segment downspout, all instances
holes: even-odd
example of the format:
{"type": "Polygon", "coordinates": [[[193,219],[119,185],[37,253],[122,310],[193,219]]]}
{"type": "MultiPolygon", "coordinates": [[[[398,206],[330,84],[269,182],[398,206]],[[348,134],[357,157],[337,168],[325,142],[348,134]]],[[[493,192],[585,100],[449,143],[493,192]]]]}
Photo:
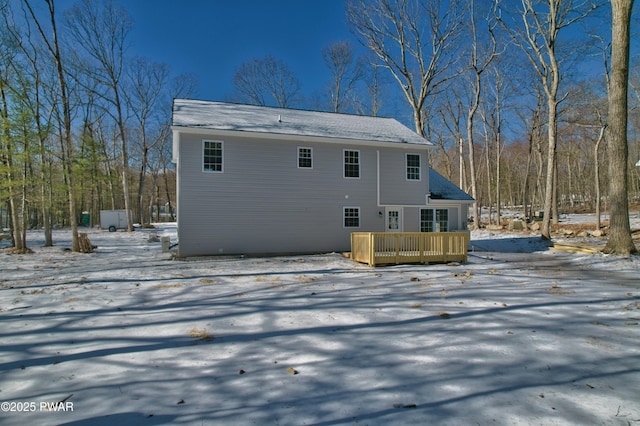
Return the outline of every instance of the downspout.
{"type": "MultiPolygon", "coordinates": [[[[175,203],[176,211],[177,216],[176,217],[177,235],[178,243],[180,240],[181,229],[180,222],[180,203],[181,193],[180,188],[181,184],[180,171],[180,150],[181,146],[180,141],[180,132],[174,128],[172,134],[172,161],[175,165],[176,177],[176,199],[175,203]]],[[[178,248],[178,256],[180,252],[178,248]]]]}
{"type": "Polygon", "coordinates": [[[381,203],[380,182],[380,151],[378,150],[376,151],[377,159],[377,206],[381,208],[381,203]]]}

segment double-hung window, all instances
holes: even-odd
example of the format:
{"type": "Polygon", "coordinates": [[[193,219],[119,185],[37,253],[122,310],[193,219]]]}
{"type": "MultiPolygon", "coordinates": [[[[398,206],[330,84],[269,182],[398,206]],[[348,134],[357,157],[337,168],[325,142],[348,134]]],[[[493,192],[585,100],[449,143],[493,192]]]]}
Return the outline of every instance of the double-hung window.
{"type": "Polygon", "coordinates": [[[420,180],[420,154],[406,154],[406,180],[420,180]]]}
{"type": "Polygon", "coordinates": [[[420,228],[421,232],[434,232],[433,221],[433,217],[434,209],[420,209],[420,228]]]}
{"type": "Polygon", "coordinates": [[[360,178],[360,151],[356,150],[344,150],[344,178],[360,178]]]}
{"type": "Polygon", "coordinates": [[[223,172],[223,141],[203,140],[203,171],[208,172],[223,172]]]}
{"type": "Polygon", "coordinates": [[[298,147],[298,168],[313,168],[313,152],[312,148],[302,147],[298,147]]]}
{"type": "Polygon", "coordinates": [[[421,232],[448,232],[448,209],[420,209],[420,228],[421,232]]]}
{"type": "Polygon", "coordinates": [[[345,228],[350,227],[360,227],[360,207],[344,207],[343,212],[343,223],[345,228]]]}

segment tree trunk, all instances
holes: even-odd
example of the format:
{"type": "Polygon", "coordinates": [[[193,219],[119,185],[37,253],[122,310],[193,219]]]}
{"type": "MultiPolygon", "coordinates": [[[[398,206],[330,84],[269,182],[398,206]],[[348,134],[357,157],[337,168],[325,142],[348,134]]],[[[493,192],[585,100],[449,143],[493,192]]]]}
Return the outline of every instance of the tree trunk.
{"type": "Polygon", "coordinates": [[[464,189],[466,184],[465,179],[465,173],[464,150],[464,143],[462,138],[460,136],[458,144],[459,156],[459,188],[464,189]]]}
{"type": "Polygon", "coordinates": [[[73,158],[74,146],[71,131],[71,108],[68,89],[59,44],[57,28],[56,24],[54,2],[53,0],[45,0],[48,8],[52,34],[51,40],[47,37],[28,0],[23,0],[39,32],[46,44],[55,64],[60,92],[60,101],[63,111],[61,139],[61,151],[62,157],[63,173],[67,186],[69,218],[72,234],[72,251],[76,252],[80,251],[79,242],[77,220],[77,211],[75,197],[75,191],[73,171],[73,158]]]}
{"type": "Polygon", "coordinates": [[[0,99],[2,103],[2,108],[0,111],[0,121],[2,134],[0,134],[0,157],[1,163],[4,169],[4,182],[2,182],[7,194],[9,206],[9,212],[11,219],[11,234],[13,242],[14,250],[19,253],[26,253],[26,241],[23,240],[23,235],[21,226],[23,225],[22,215],[19,209],[17,195],[17,188],[18,184],[15,175],[13,160],[13,155],[14,149],[10,130],[8,102],[5,91],[4,84],[5,79],[2,73],[0,73],[0,99]]]}
{"type": "MultiPolygon", "coordinates": [[[[555,99],[555,95],[548,95],[548,140],[547,163],[547,169],[545,189],[544,208],[544,214],[542,226],[542,238],[547,240],[551,239],[551,220],[554,188],[555,160],[556,155],[557,113],[557,103],[555,99]]],[[[557,88],[557,83],[555,87],[557,88]]]]}
{"type": "Polygon", "coordinates": [[[554,156],[555,161],[553,169],[553,181],[552,204],[552,216],[551,214],[552,223],[557,225],[559,222],[558,199],[559,188],[558,181],[558,173],[557,156],[557,152],[554,156]]]}
{"type": "Polygon", "coordinates": [[[480,210],[478,196],[477,180],[475,162],[473,126],[474,117],[479,105],[481,90],[481,78],[479,73],[475,73],[474,97],[467,118],[467,124],[466,126],[469,151],[469,159],[472,196],[475,200],[473,206],[474,228],[479,230],[480,224],[480,210]]]}
{"type": "MultiPolygon", "coordinates": [[[[489,216],[488,223],[491,224],[492,222],[492,209],[493,205],[492,196],[492,187],[491,183],[492,179],[491,174],[491,163],[490,154],[491,152],[489,135],[485,127],[485,149],[484,149],[486,169],[486,176],[487,204],[489,207],[489,216]]],[[[495,223],[498,224],[498,222],[495,223]]]]}
{"type": "Polygon", "coordinates": [[[607,244],[603,250],[604,253],[615,254],[627,256],[637,252],[630,231],[627,184],[628,162],[627,126],[628,122],[628,77],[630,34],[630,17],[633,4],[633,0],[611,0],[612,10],[612,27],[611,68],[609,92],[609,135],[608,139],[609,153],[609,184],[610,206],[610,232],[607,244]]]}
{"type": "MultiPolygon", "coordinates": [[[[501,222],[501,196],[500,192],[501,186],[501,170],[500,166],[501,154],[500,138],[501,140],[500,130],[498,130],[496,134],[496,183],[495,187],[496,193],[496,208],[497,224],[499,225],[501,222]]],[[[498,124],[500,119],[499,110],[498,111],[498,124]]]]}
{"type": "Polygon", "coordinates": [[[529,177],[530,171],[533,155],[533,130],[529,136],[529,144],[527,156],[527,163],[524,176],[523,183],[522,200],[523,198],[523,213],[526,220],[531,220],[532,218],[531,210],[528,206],[529,202],[529,177]]]}
{"type": "Polygon", "coordinates": [[[120,97],[117,82],[114,81],[112,88],[114,92],[114,101],[116,106],[118,127],[120,132],[122,163],[123,166],[122,177],[123,195],[127,221],[127,231],[132,233],[133,229],[132,217],[130,213],[131,209],[131,203],[129,181],[128,174],[129,168],[128,145],[121,100],[120,97]]]}
{"type": "Polygon", "coordinates": [[[168,178],[166,165],[164,166],[163,167],[163,175],[165,187],[165,195],[167,199],[167,201],[166,205],[172,221],[175,221],[176,219],[173,213],[173,210],[171,198],[171,193],[169,189],[169,180],[168,178]]]}
{"type": "Polygon", "coordinates": [[[600,130],[598,138],[595,145],[594,154],[594,163],[595,185],[595,207],[596,223],[595,230],[600,230],[601,226],[601,202],[600,183],[599,160],[599,148],[602,141],[604,137],[606,126],[602,126],[600,130]]]}

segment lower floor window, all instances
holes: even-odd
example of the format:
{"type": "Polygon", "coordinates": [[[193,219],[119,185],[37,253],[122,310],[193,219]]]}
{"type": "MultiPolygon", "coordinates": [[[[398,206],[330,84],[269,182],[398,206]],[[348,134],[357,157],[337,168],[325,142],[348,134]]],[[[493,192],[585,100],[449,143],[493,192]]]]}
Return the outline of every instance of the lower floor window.
{"type": "Polygon", "coordinates": [[[358,207],[344,207],[343,214],[343,219],[344,227],[358,227],[361,225],[359,224],[360,208],[358,207]]]}
{"type": "Polygon", "coordinates": [[[448,232],[449,227],[448,224],[448,209],[420,209],[420,228],[421,232],[448,232]]]}

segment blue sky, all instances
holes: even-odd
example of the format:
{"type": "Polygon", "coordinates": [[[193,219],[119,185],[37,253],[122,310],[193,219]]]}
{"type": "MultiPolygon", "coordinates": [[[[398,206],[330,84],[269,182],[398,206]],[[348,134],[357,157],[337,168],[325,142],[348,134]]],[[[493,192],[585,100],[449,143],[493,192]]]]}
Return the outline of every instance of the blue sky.
{"type": "MultiPolygon", "coordinates": [[[[175,75],[183,73],[193,73],[199,81],[199,88],[192,96],[199,99],[229,101],[233,93],[233,74],[245,61],[270,55],[285,62],[302,82],[302,95],[307,99],[299,106],[303,108],[317,107],[314,103],[329,82],[329,72],[322,58],[321,50],[334,41],[351,40],[360,54],[367,53],[350,30],[345,13],[347,0],[114,0],[124,7],[134,23],[129,39],[130,46],[128,54],[144,56],[150,60],[168,64],[175,75]]],[[[407,104],[387,74],[390,89],[395,91],[384,99],[381,114],[394,117],[413,129],[413,119],[407,104]]],[[[581,68],[580,74],[591,72],[597,79],[602,72],[599,57],[594,57],[588,66],[581,68]]],[[[58,12],[62,12],[78,0],[56,0],[58,12]]],[[[575,34],[586,31],[580,24],[571,29],[575,34]]],[[[632,52],[638,52],[637,39],[633,39],[632,52]]],[[[634,15],[638,17],[640,8],[634,7],[634,15]]]]}
{"type": "Polygon", "coordinates": [[[223,100],[232,93],[232,78],[235,71],[245,60],[271,55],[286,62],[301,81],[303,93],[307,96],[319,92],[328,81],[329,75],[321,54],[322,48],[334,41],[349,39],[358,45],[347,24],[345,12],[345,0],[271,0],[242,0],[238,1],[222,0],[123,0],[119,3],[126,9],[134,21],[134,27],[130,35],[130,53],[142,55],[150,59],[170,65],[174,73],[193,73],[198,77],[200,85],[197,97],[210,100],[223,100]]]}

